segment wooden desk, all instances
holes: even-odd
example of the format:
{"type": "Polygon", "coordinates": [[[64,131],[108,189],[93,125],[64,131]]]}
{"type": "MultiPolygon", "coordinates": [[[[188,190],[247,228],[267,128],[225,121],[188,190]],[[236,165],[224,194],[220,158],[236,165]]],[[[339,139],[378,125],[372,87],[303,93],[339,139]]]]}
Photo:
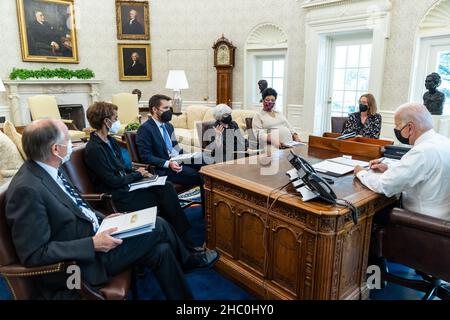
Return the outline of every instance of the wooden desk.
{"type": "MultiPolygon", "coordinates": [[[[207,234],[207,247],[219,250],[221,255],[216,267],[221,273],[241,285],[260,298],[273,299],[363,299],[368,297],[368,290],[365,283],[373,214],[394,202],[367,189],[352,175],[336,178],[333,188],[339,198],[344,198],[355,204],[362,211],[357,225],[353,224],[348,209],[318,202],[303,203],[292,188],[280,193],[271,192],[270,203],[278,196],[282,195],[269,211],[267,207],[267,199],[271,191],[290,182],[284,172],[292,168],[286,158],[289,151],[285,150],[273,154],[273,162],[279,164],[278,175],[260,175],[261,167],[258,163],[254,164],[256,157],[243,158],[237,163],[226,163],[207,166],[202,168],[205,179],[207,234]]],[[[342,154],[332,151],[301,146],[295,149],[296,153],[300,154],[312,163],[342,154]]]]}

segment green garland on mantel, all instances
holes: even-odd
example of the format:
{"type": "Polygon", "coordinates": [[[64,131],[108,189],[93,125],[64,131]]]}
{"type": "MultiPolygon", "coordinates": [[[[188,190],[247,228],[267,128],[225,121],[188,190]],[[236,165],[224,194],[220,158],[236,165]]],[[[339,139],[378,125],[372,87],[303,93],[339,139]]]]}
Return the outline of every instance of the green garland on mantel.
{"type": "Polygon", "coordinates": [[[38,70],[34,70],[22,69],[13,68],[13,69],[9,76],[10,80],[15,80],[19,79],[24,80],[32,78],[39,79],[53,79],[51,78],[68,79],[76,78],[79,79],[91,79],[95,77],[95,75],[93,71],[89,69],[71,70],[63,68],[51,69],[43,68],[38,70]]]}

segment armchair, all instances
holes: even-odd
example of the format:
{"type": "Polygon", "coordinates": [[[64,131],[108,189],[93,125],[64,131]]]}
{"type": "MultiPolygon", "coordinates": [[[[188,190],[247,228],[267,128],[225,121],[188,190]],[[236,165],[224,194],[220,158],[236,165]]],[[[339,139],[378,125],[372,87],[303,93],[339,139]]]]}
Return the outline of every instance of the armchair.
{"type": "Polygon", "coordinates": [[[107,215],[108,213],[117,212],[110,194],[102,193],[96,193],[92,181],[89,176],[88,170],[84,161],[85,144],[74,148],[70,161],[64,163],[63,168],[66,173],[73,184],[80,192],[83,198],[91,204],[96,209],[107,215]]]}
{"type": "Polygon", "coordinates": [[[345,127],[345,125],[348,119],[348,117],[331,117],[331,132],[335,133],[342,134],[343,131],[345,127]]]}
{"type": "Polygon", "coordinates": [[[30,111],[32,120],[34,120],[47,118],[61,120],[66,124],[69,130],[69,135],[72,141],[86,140],[86,134],[78,129],[75,125],[72,120],[62,119],[61,118],[55,97],[48,95],[36,95],[38,96],[28,97],[28,104],[30,111]]]}
{"type": "Polygon", "coordinates": [[[123,134],[127,125],[131,123],[140,123],[141,117],[139,113],[139,107],[138,98],[136,94],[126,93],[120,93],[112,96],[112,103],[118,106],[118,119],[121,124],[121,128],[118,134],[123,134]]]}
{"type": "MultiPolygon", "coordinates": [[[[61,262],[50,265],[34,267],[25,267],[20,263],[11,238],[9,227],[7,223],[5,214],[6,200],[6,191],[0,192],[0,273],[6,280],[7,285],[12,295],[15,300],[24,300],[33,299],[36,295],[36,288],[33,282],[33,278],[38,277],[43,274],[66,272],[67,267],[74,262],[61,262]]],[[[113,277],[110,283],[104,287],[97,290],[90,287],[85,283],[83,283],[79,292],[82,298],[87,299],[97,299],[101,300],[114,299],[126,299],[131,285],[132,275],[130,269],[124,272],[113,277]]]]}
{"type": "Polygon", "coordinates": [[[450,288],[445,286],[443,281],[450,281],[450,241],[450,221],[440,219],[433,217],[412,212],[402,209],[394,208],[389,214],[387,223],[376,227],[372,241],[372,253],[379,262],[381,267],[383,280],[405,286],[425,293],[423,300],[433,299],[435,295],[442,299],[450,300],[450,288]],[[390,273],[386,266],[386,260],[402,264],[414,269],[421,276],[423,280],[412,280],[402,278],[390,273]]]}

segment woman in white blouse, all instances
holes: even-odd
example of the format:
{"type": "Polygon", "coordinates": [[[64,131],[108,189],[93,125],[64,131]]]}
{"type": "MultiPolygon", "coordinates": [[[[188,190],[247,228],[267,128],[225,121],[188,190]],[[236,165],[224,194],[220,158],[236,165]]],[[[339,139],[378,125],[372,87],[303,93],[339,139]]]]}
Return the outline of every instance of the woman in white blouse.
{"type": "Polygon", "coordinates": [[[300,141],[300,138],[283,114],[275,110],[276,99],[277,97],[277,92],[271,88],[267,88],[262,92],[263,104],[263,109],[253,117],[252,126],[256,136],[260,142],[265,141],[281,149],[286,143],[293,141],[300,141]]]}

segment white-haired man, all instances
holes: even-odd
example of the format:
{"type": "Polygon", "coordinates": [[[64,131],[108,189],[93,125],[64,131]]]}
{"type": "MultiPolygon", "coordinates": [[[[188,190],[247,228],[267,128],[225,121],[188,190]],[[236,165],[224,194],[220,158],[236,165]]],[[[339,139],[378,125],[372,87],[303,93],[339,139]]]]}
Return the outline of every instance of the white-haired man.
{"type": "Polygon", "coordinates": [[[395,134],[398,140],[403,143],[413,145],[412,149],[397,163],[388,165],[379,159],[370,162],[370,172],[360,167],[355,168],[354,173],[364,185],[375,192],[384,194],[389,197],[401,193],[403,206],[407,210],[444,219],[450,220],[450,140],[433,130],[433,119],[426,107],[417,103],[410,103],[400,106],[395,113],[395,134]]]}

